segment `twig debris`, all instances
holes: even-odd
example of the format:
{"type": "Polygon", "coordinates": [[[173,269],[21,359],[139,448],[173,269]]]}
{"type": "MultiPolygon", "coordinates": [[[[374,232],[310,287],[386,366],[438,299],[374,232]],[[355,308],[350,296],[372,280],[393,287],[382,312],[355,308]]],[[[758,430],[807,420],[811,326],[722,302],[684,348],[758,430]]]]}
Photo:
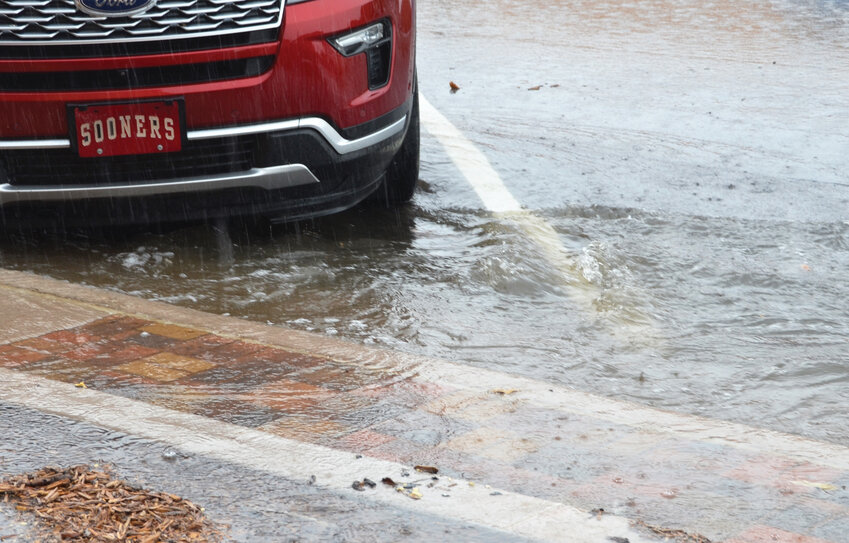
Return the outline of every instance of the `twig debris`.
{"type": "Polygon", "coordinates": [[[0,482],[0,501],[14,504],[17,511],[33,513],[50,537],[57,541],[151,543],[161,541],[199,542],[220,542],[225,540],[221,531],[205,517],[200,507],[176,495],[139,489],[113,477],[107,471],[93,471],[87,466],[81,465],[65,469],[45,468],[36,472],[15,476],[0,482]]]}

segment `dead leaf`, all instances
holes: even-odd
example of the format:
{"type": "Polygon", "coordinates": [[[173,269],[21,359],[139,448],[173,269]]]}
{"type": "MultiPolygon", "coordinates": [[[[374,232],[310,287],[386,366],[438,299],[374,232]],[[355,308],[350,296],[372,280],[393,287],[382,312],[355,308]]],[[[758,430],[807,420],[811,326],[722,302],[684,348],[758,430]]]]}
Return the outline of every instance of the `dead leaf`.
{"type": "Polygon", "coordinates": [[[384,477],[380,482],[386,485],[395,487],[398,484],[395,481],[388,477],[384,477]]]}
{"type": "Polygon", "coordinates": [[[78,382],[80,383],[75,384],[75,387],[80,388],[86,389],[87,387],[84,381],[78,382]]]}
{"type": "Polygon", "coordinates": [[[431,466],[421,465],[417,465],[413,467],[416,471],[429,473],[432,474],[436,474],[439,472],[438,468],[431,466]]]}
{"type": "Polygon", "coordinates": [[[449,83],[450,89],[452,94],[455,93],[460,90],[460,88],[455,82],[451,81],[449,83]]]}
{"type": "Polygon", "coordinates": [[[502,395],[509,395],[519,391],[516,389],[494,389],[491,393],[502,395]]]}
{"type": "Polygon", "coordinates": [[[799,480],[797,481],[791,481],[791,483],[796,485],[801,486],[812,488],[817,488],[826,491],[838,490],[837,486],[828,483],[814,482],[806,480],[799,480]]]}
{"type": "Polygon", "coordinates": [[[540,85],[536,85],[538,86],[531,87],[526,90],[533,91],[538,91],[540,90],[542,86],[540,85]]]}

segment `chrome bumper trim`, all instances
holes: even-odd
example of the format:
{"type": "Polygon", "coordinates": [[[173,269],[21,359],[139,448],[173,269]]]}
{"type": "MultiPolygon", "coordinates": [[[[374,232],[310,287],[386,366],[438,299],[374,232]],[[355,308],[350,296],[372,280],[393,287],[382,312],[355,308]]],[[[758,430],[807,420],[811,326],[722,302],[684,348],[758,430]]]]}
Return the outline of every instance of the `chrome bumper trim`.
{"type": "Polygon", "coordinates": [[[230,127],[188,131],[187,136],[188,141],[257,134],[268,132],[297,130],[300,126],[300,121],[296,119],[291,120],[263,123],[251,125],[245,125],[230,127]]]}
{"type": "Polygon", "coordinates": [[[37,201],[71,201],[97,198],[130,197],[195,192],[247,187],[272,190],[320,182],[307,167],[300,163],[266,168],[254,168],[248,171],[214,176],[204,176],[172,179],[167,181],[150,183],[77,186],[17,186],[6,184],[0,185],[0,205],[16,202],[37,201]]]}
{"type": "Polygon", "coordinates": [[[198,140],[274,132],[280,132],[301,129],[311,129],[319,132],[330,145],[340,154],[347,154],[367,148],[401,132],[405,126],[407,115],[386,127],[364,137],[354,140],[347,140],[326,121],[320,118],[312,117],[285,121],[193,131],[187,132],[187,139],[192,140],[198,140]]]}
{"type": "MultiPolygon", "coordinates": [[[[288,131],[302,129],[311,129],[320,133],[324,138],[338,153],[343,155],[355,152],[376,144],[399,133],[403,130],[406,123],[407,115],[386,127],[366,136],[353,140],[346,139],[326,121],[320,118],[314,117],[248,125],[210,129],[187,131],[187,139],[191,141],[236,136],[288,131]]],[[[71,144],[69,139],[51,139],[49,140],[0,140],[0,150],[53,149],[70,148],[71,144]]]]}
{"type": "Polygon", "coordinates": [[[0,140],[0,150],[16,150],[39,149],[55,149],[70,148],[70,140],[66,139],[51,139],[49,140],[0,140]]]}

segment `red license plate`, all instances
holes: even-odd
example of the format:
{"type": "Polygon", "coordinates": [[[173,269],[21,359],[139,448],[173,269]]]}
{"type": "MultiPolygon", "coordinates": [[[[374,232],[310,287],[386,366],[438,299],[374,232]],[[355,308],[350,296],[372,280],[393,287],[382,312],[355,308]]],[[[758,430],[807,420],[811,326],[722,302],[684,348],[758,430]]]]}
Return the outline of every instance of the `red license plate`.
{"type": "Polygon", "coordinates": [[[180,151],[182,146],[182,134],[180,104],[177,100],[158,102],[147,102],[127,104],[104,104],[73,107],[76,146],[80,157],[100,157],[122,155],[155,154],[180,151]]]}

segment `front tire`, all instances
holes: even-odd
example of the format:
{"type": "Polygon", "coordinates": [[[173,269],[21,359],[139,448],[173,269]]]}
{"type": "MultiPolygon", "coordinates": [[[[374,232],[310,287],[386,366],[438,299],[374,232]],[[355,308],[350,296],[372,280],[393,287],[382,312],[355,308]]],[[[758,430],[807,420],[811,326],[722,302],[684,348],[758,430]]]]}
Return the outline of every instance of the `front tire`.
{"type": "Polygon", "coordinates": [[[413,93],[413,103],[410,113],[410,119],[404,139],[399,150],[387,169],[383,183],[377,192],[378,199],[383,201],[388,207],[403,205],[412,199],[419,176],[420,158],[420,120],[418,90],[416,82],[413,93]]]}

